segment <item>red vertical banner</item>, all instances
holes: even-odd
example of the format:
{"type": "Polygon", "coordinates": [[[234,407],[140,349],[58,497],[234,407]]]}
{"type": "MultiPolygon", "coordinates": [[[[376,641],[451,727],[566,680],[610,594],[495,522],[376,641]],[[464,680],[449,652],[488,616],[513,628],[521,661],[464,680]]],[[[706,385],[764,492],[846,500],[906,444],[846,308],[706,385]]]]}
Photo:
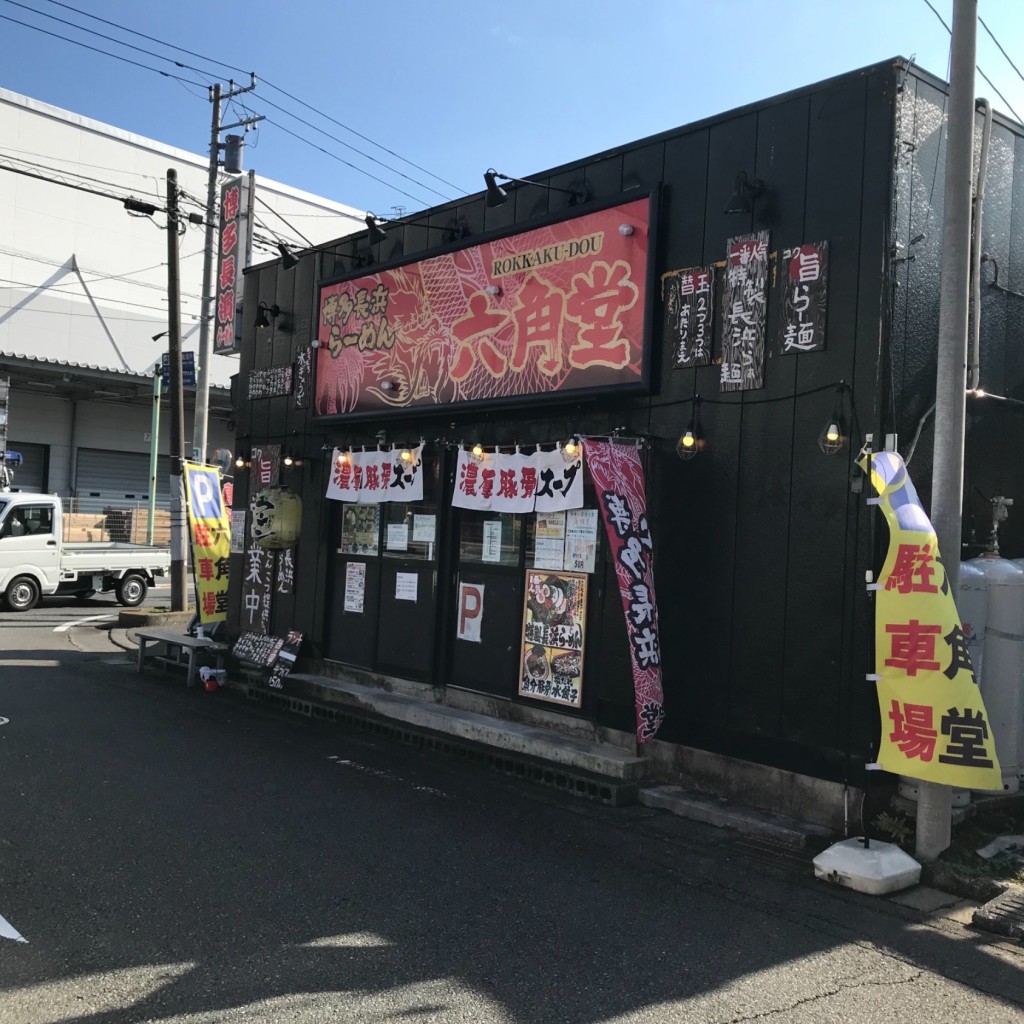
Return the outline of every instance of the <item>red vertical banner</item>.
{"type": "Polygon", "coordinates": [[[600,499],[600,508],[615,566],[624,613],[634,681],[638,743],[648,743],[655,737],[664,715],[664,700],[661,669],[659,626],[653,571],[653,545],[647,519],[644,473],[636,446],[583,440],[586,463],[600,499]]]}

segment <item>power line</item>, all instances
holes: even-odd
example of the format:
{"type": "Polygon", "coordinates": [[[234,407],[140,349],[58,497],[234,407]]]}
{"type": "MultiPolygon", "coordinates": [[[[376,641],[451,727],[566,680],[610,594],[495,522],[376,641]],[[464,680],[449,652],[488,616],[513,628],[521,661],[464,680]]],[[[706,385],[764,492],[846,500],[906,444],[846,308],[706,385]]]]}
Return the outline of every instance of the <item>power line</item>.
{"type": "MultiPolygon", "coordinates": [[[[0,309],[7,310],[17,310],[21,312],[39,315],[88,317],[94,319],[127,322],[150,323],[161,322],[158,318],[124,317],[112,315],[99,316],[95,313],[79,313],[57,310],[41,310],[28,307],[4,306],[0,304],[0,309]]],[[[198,314],[184,314],[192,317],[192,321],[198,322],[199,318],[198,314]]]]}
{"type": "MultiPolygon", "coordinates": [[[[153,51],[121,41],[107,34],[90,29],[73,22],[28,6],[15,0],[5,0],[11,5],[49,19],[123,47],[172,64],[183,69],[191,70],[204,75],[209,74],[208,70],[195,67],[162,55],[153,51]]],[[[202,83],[189,83],[201,86],[202,88],[202,83]]]]}
{"type": "MultiPolygon", "coordinates": [[[[88,182],[107,186],[115,189],[128,187],[77,172],[66,171],[59,168],[18,157],[0,153],[0,160],[12,160],[25,165],[39,171],[48,171],[57,176],[54,180],[59,181],[68,178],[76,179],[80,182],[88,182]]],[[[162,193],[155,191],[149,191],[144,189],[132,190],[132,196],[153,196],[159,200],[163,199],[162,193]]]]}
{"type": "MultiPolygon", "coordinates": [[[[45,292],[71,298],[90,298],[94,301],[166,312],[165,307],[153,306],[149,304],[134,302],[123,299],[83,294],[83,290],[79,288],[70,290],[57,284],[45,285],[45,292]]],[[[20,281],[4,278],[0,278],[0,284],[37,290],[43,287],[38,283],[20,281]]],[[[199,295],[191,295],[190,297],[198,301],[199,295]]]]}
{"type": "Polygon", "coordinates": [[[98,48],[85,43],[42,28],[6,15],[0,15],[0,19],[14,23],[52,37],[113,58],[145,70],[153,72],[165,77],[205,88],[205,84],[150,66],[115,53],[98,48]]]}
{"type": "MultiPolygon", "coordinates": [[[[975,67],[978,73],[994,91],[1018,121],[1022,120],[1020,116],[1016,112],[1010,103],[995,85],[985,72],[981,69],[980,65],[976,64],[975,67]]],[[[952,30],[945,20],[931,2],[931,0],[922,0],[929,8],[950,35],[952,35],[952,30]]],[[[1002,50],[1001,45],[999,50],[1002,50]]],[[[997,41],[997,46],[999,45],[997,41]]]]}
{"type": "Polygon", "coordinates": [[[428,206],[428,202],[403,190],[363,169],[358,167],[341,157],[326,150],[322,147],[285,127],[272,119],[267,117],[266,122],[273,125],[279,129],[344,165],[374,180],[388,188],[392,189],[420,204],[428,206]]]}
{"type": "Polygon", "coordinates": [[[78,185],[52,178],[20,168],[11,167],[0,164],[0,170],[5,170],[11,173],[18,174],[94,195],[122,202],[131,197],[127,196],[121,196],[80,185],[78,185]]]}
{"type": "MultiPolygon", "coordinates": [[[[461,193],[458,186],[410,160],[320,110],[266,79],[260,79],[264,84],[304,107],[368,143],[461,193]]],[[[245,70],[210,57],[108,20],[56,0],[46,0],[51,4],[115,28],[121,31],[167,47],[238,73],[255,77],[255,72],[245,70]]],[[[291,116],[296,116],[287,111],[283,111],[291,116]]]]}
{"type": "Polygon", "coordinates": [[[1017,66],[984,21],[979,14],[979,22],[995,44],[1010,65],[1019,77],[1024,81],[1024,75],[1017,66]]]}

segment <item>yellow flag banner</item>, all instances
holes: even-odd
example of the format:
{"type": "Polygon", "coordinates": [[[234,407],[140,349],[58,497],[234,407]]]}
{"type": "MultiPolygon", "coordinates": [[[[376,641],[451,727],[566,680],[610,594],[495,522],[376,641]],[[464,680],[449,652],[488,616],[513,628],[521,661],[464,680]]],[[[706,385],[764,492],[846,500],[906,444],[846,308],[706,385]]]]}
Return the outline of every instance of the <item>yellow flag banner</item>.
{"type": "Polygon", "coordinates": [[[1003,790],[993,737],[967,647],[967,640],[938,549],[936,534],[911,481],[900,454],[885,451],[866,457],[861,466],[870,458],[871,480],[890,530],[889,549],[876,587],[875,659],[882,727],[878,759],[879,767],[899,775],[974,790],[1003,790]]]}
{"type": "Polygon", "coordinates": [[[221,490],[219,470],[213,467],[185,462],[184,466],[189,524],[200,622],[207,623],[227,620],[228,572],[230,550],[230,525],[221,490]]]}

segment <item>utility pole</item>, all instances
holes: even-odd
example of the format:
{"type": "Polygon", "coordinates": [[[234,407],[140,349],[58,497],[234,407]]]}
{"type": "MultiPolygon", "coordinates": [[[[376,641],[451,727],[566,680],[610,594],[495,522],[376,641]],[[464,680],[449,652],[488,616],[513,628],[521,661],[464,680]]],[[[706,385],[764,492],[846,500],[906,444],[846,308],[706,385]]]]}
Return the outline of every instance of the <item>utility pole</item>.
{"type": "Polygon", "coordinates": [[[186,586],[186,517],[183,475],[184,441],[184,413],[180,322],[179,246],[179,214],[177,176],[176,170],[172,168],[167,171],[167,227],[169,328],[168,333],[168,349],[171,423],[169,448],[170,454],[171,556],[171,611],[183,611],[187,609],[186,586]]]}
{"type": "MultiPolygon", "coordinates": [[[[950,91],[945,168],[944,211],[938,341],[931,516],[950,589],[956,595],[961,557],[967,349],[968,335],[971,231],[971,186],[974,128],[977,0],[954,0],[951,48],[950,91]]],[[[917,815],[916,854],[921,861],[934,861],[951,843],[951,787],[919,780],[917,815]]]]}
{"type": "MultiPolygon", "coordinates": [[[[211,88],[212,115],[205,226],[205,233],[198,369],[193,434],[193,458],[202,462],[206,461],[208,437],[209,385],[209,367],[212,356],[211,339],[214,319],[212,305],[214,301],[213,275],[216,229],[218,221],[217,200],[217,184],[221,133],[235,127],[247,127],[262,120],[262,116],[253,117],[228,125],[221,125],[221,101],[255,89],[255,75],[251,75],[250,86],[237,88],[230,81],[228,93],[222,94],[220,82],[211,88]]],[[[250,195],[250,219],[253,200],[250,195]]],[[[241,166],[233,169],[240,172],[241,166]]]]}

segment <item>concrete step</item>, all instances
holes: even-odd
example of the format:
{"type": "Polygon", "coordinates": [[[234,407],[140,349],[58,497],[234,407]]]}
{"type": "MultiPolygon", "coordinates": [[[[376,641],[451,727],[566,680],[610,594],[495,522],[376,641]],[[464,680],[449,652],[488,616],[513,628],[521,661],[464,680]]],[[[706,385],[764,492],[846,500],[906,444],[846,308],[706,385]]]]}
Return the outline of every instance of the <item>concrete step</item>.
{"type": "Polygon", "coordinates": [[[301,694],[322,702],[338,704],[416,728],[452,737],[466,742],[624,782],[637,782],[645,776],[650,766],[649,761],[621,748],[580,739],[522,723],[498,719],[400,694],[365,686],[353,681],[292,673],[288,678],[289,694],[301,694]]]}
{"type": "Polygon", "coordinates": [[[739,805],[711,794],[689,791],[679,785],[665,785],[642,786],[638,793],[639,802],[650,807],[663,809],[682,817],[733,830],[746,835],[754,835],[793,849],[804,849],[831,838],[830,830],[781,815],[739,805]]]}

